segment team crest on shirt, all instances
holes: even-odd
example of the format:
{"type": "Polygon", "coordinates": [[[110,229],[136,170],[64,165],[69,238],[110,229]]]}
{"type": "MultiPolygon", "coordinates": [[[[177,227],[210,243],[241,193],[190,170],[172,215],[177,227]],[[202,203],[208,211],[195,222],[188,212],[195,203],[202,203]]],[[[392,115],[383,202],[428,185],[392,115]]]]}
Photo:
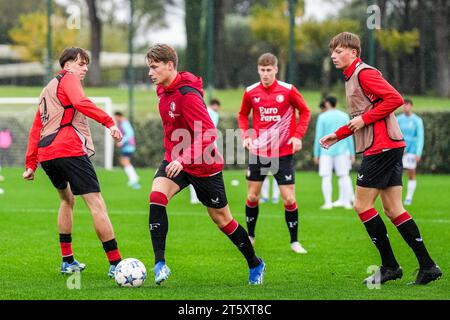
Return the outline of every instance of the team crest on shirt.
{"type": "Polygon", "coordinates": [[[261,98],[259,97],[254,97],[254,99],[255,103],[259,103],[261,98]]]}
{"type": "Polygon", "coordinates": [[[169,116],[173,119],[177,116],[179,116],[179,114],[175,114],[176,106],[175,102],[171,102],[169,108],[170,109],[169,112],[169,116]]]}
{"type": "Polygon", "coordinates": [[[285,98],[284,96],[280,94],[280,95],[277,96],[276,99],[277,102],[280,103],[284,102],[285,98]]]}

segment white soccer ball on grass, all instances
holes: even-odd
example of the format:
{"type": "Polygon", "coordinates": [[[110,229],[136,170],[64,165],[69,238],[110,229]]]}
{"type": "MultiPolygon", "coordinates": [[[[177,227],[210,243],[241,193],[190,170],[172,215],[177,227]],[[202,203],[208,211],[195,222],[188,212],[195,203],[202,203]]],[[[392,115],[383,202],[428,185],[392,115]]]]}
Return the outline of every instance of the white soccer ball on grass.
{"type": "Polygon", "coordinates": [[[143,284],[145,280],[147,275],[145,266],[140,260],[133,258],[128,258],[123,260],[116,266],[115,275],[115,280],[118,285],[122,287],[139,287],[143,284]]]}

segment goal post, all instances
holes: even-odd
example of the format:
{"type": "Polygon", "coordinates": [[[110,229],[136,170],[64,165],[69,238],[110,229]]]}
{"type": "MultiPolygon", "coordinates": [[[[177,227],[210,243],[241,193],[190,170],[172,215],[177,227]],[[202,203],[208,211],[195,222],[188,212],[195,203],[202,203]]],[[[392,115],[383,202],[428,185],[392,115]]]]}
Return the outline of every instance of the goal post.
{"type": "MultiPolygon", "coordinates": [[[[0,130],[8,129],[12,132],[13,140],[10,151],[0,150],[1,151],[9,154],[4,155],[2,160],[7,162],[1,165],[16,166],[23,166],[24,162],[27,143],[28,133],[33,121],[39,102],[39,98],[31,97],[0,97],[0,130]]],[[[94,145],[96,148],[96,153],[101,149],[101,160],[94,162],[110,171],[113,167],[114,146],[113,141],[107,128],[103,128],[103,136],[99,137],[93,132],[94,145]]],[[[106,113],[112,117],[113,107],[111,98],[107,97],[90,97],[91,101],[103,109],[106,113]]],[[[94,129],[98,132],[99,128],[103,126],[88,118],[90,121],[91,130],[94,129]]]]}

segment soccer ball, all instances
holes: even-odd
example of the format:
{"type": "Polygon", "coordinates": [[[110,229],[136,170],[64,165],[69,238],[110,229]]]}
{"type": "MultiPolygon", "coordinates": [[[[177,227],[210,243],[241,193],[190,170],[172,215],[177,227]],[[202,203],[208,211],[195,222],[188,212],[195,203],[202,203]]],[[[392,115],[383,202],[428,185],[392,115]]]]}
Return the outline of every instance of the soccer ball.
{"type": "Polygon", "coordinates": [[[144,282],[147,276],[146,269],[143,263],[137,259],[133,258],[128,258],[123,260],[116,266],[115,275],[115,280],[118,285],[122,287],[140,287],[144,282]]]}

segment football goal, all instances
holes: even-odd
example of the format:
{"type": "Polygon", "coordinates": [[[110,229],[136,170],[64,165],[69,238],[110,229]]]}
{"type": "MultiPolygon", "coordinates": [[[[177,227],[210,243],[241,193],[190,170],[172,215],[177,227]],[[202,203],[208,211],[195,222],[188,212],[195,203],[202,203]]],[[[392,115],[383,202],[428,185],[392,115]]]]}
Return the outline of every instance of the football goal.
{"type": "MultiPolygon", "coordinates": [[[[25,157],[29,132],[38,107],[38,98],[10,97],[5,98],[0,98],[0,134],[2,131],[5,138],[8,135],[7,143],[0,145],[1,166],[23,167],[25,162],[25,157]]],[[[88,117],[96,153],[91,159],[94,165],[110,170],[113,166],[113,161],[114,145],[108,129],[105,128],[100,124],[88,117]]],[[[108,97],[91,97],[90,99],[99,107],[112,116],[112,100],[108,97]]]]}

